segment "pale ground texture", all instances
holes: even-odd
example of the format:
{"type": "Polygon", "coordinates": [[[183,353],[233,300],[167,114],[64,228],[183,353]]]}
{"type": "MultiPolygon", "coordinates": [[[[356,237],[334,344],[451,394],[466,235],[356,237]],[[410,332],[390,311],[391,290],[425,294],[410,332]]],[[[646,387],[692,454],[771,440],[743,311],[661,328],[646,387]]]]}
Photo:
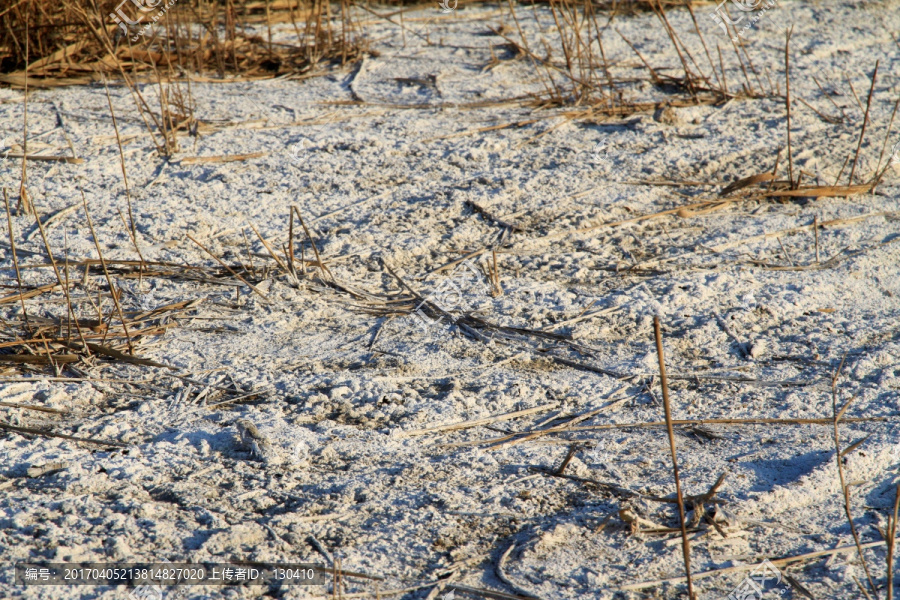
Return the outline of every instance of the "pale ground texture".
{"type": "MultiPolygon", "coordinates": [[[[878,542],[894,499],[900,453],[900,166],[892,167],[874,195],[797,201],[745,200],[706,214],[671,214],[626,224],[593,228],[714,197],[725,183],[771,169],[786,141],[783,97],[631,115],[612,121],[561,118],[563,109],[534,110],[514,100],[542,88],[529,61],[515,56],[487,26],[516,30],[505,6],[464,6],[448,15],[434,8],[404,14],[405,30],[370,16],[371,52],[363,62],[309,79],[192,85],[201,135],[181,137],[182,153],[169,162],[158,157],[125,87],[110,87],[122,134],[138,234],[145,259],[214,265],[185,235],[190,234],[229,263],[248,262],[245,231],[255,263],[271,269],[258,285],[269,304],[240,285],[120,277],[126,309],[203,298],[203,302],[137,351],[176,370],[97,361],[79,368],[94,380],[3,382],[0,400],[69,410],[64,417],[0,406],[2,422],[128,443],[127,451],[10,432],[0,434],[0,595],[4,598],[129,598],[128,589],[13,586],[11,564],[17,561],[308,561],[328,566],[340,550],[344,568],[384,579],[345,578],[344,598],[477,598],[451,584],[545,599],[684,598],[681,583],[621,592],[620,586],[684,575],[680,534],[634,534],[622,514],[648,521],[642,527],[678,527],[677,507],[647,498],[675,494],[668,440],[664,427],[589,429],[601,424],[653,422],[664,419],[651,317],[662,318],[675,419],[832,418],[831,376],[846,356],[837,388],[839,406],[854,398],[845,418],[889,417],[841,424],[841,446],[866,439],[843,458],[861,542],[878,542]],[[251,222],[279,248],[286,242],[290,204],[302,210],[337,283],[382,298],[401,292],[389,265],[413,288],[454,312],[533,331],[480,340],[400,314],[390,318],[367,312],[372,305],[319,281],[313,269],[293,287],[249,228],[251,222]],[[403,432],[529,409],[533,414],[463,430],[405,436],[403,432]],[[436,274],[429,271],[485,247],[496,249],[502,295],[492,296],[485,275],[491,252],[436,274]],[[507,444],[486,441],[519,431],[562,424],[586,414],[570,431],[507,444]],[[197,397],[233,383],[258,395],[215,409],[197,397]],[[180,164],[181,157],[256,153],[264,157],[234,163],[180,164]],[[264,438],[257,458],[236,425],[243,418],[264,438]],[[28,478],[28,467],[65,461],[62,471],[28,478]],[[549,476],[577,443],[563,478],[549,476]],[[693,181],[716,185],[661,187],[657,181],[693,181]],[[473,209],[471,203],[517,228],[512,231],[473,209]],[[478,131],[537,118],[534,124],[478,131]],[[535,337],[537,328],[566,338],[535,337]],[[816,263],[814,218],[820,222],[816,263]]],[[[841,497],[831,424],[741,425],[676,429],[684,494],[704,494],[724,472],[716,528],[705,520],[691,536],[692,571],[707,571],[853,544],[841,497]]],[[[858,142],[873,66],[880,61],[859,170],[867,177],[877,163],[898,91],[900,2],[786,2],[769,11],[744,38],[760,79],[784,89],[784,28],[792,23],[793,167],[807,183],[832,184],[858,142]],[[842,125],[823,122],[800,98],[830,117],[846,113],[842,125]]],[[[66,132],[84,164],[29,162],[29,189],[42,216],[80,202],[83,188],[106,258],[136,259],[118,212],[127,210],[117,148],[103,85],[31,92],[28,110],[33,150],[67,153],[66,132]]],[[[615,28],[661,73],[681,75],[681,64],[656,16],[618,16],[603,36],[615,79],[638,78],[625,97],[665,100],[615,28]]],[[[857,598],[867,578],[855,551],[798,562],[784,571],[815,598],[857,598]]],[[[330,587],[235,588],[193,587],[164,592],[165,599],[331,597],[330,587]]],[[[47,230],[57,259],[97,257],[82,208],[47,230]]],[[[0,130],[6,150],[21,151],[22,92],[0,88],[0,130]]],[[[696,9],[712,55],[720,45],[732,90],[746,80],[729,42],[714,26],[709,3],[696,9]]],[[[22,264],[47,262],[32,217],[13,218],[22,264]]],[[[743,572],[697,579],[700,598],[724,598],[743,582],[743,572]]],[[[708,63],[685,10],[667,14],[707,74],[708,63]]],[[[534,46],[553,15],[541,7],[516,11],[534,46]]],[[[880,597],[885,597],[886,546],[877,544],[864,551],[880,597]]],[[[33,315],[66,314],[62,294],[46,294],[27,301],[33,315]]],[[[8,157],[0,167],[0,181],[17,199],[21,161],[8,157]]],[[[1,243],[4,294],[16,289],[6,234],[1,243]]],[[[785,578],[762,597],[806,597],[785,578]]],[[[51,282],[49,269],[24,269],[28,286],[51,282]]],[[[93,314],[80,281],[72,293],[80,315],[93,314]]],[[[18,303],[2,305],[3,319],[19,318],[18,303]]],[[[93,295],[107,283],[91,272],[93,295]]],[[[881,165],[900,136],[892,133],[881,165]]]]}

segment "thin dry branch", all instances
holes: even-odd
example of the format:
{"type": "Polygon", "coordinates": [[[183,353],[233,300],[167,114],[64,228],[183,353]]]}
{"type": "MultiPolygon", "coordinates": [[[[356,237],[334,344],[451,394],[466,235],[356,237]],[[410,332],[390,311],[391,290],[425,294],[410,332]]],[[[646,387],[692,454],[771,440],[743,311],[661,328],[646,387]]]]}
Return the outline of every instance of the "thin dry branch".
{"type": "MultiPolygon", "coordinates": [[[[125,318],[119,301],[119,297],[110,275],[99,244],[99,240],[96,234],[83,190],[81,192],[86,217],[98,255],[99,259],[105,275],[115,307],[123,327],[127,341],[129,352],[134,355],[134,348],[125,318]]],[[[85,344],[86,348],[89,345],[85,344]]]]}
{"type": "Polygon", "coordinates": [[[789,44],[793,29],[793,24],[790,29],[786,32],[786,38],[784,54],[785,58],[785,80],[786,88],[785,101],[787,118],[786,122],[787,136],[787,148],[790,185],[791,189],[795,189],[795,183],[793,175],[793,162],[791,142],[791,113],[790,90],[790,63],[789,44]]]}
{"type": "Polygon", "coordinates": [[[398,432],[397,437],[403,438],[435,433],[458,430],[491,424],[495,422],[503,421],[522,417],[554,409],[559,405],[559,401],[523,410],[500,414],[478,419],[471,420],[458,423],[442,425],[421,429],[398,432]]]}
{"type": "Polygon", "coordinates": [[[127,202],[127,207],[129,218],[129,233],[136,252],[141,260],[144,261],[137,240],[137,232],[133,214],[131,194],[130,186],[128,181],[125,163],[125,157],[120,134],[107,82],[104,77],[104,86],[105,90],[111,117],[114,128],[117,144],[119,152],[120,164],[125,190],[127,202]]]}
{"type": "Polygon", "coordinates": [[[852,185],[861,149],[869,119],[869,114],[880,61],[876,61],[869,92],[867,98],[863,124],[862,124],[857,146],[848,181],[848,185],[852,185]]]}
{"type": "Polygon", "coordinates": [[[894,560],[898,514],[900,511],[900,484],[896,486],[895,499],[892,516],[889,520],[887,544],[888,544],[887,561],[887,600],[893,600],[893,588],[894,560]]]}
{"type": "Polygon", "coordinates": [[[690,553],[690,544],[687,533],[687,526],[680,480],[674,432],[666,374],[664,354],[659,317],[654,315],[654,333],[658,359],[662,389],[665,418],[671,454],[673,473],[676,489],[682,537],[682,545],[688,591],[688,596],[692,600],[696,597],[693,588],[693,582],[691,576],[690,553]]]}
{"type": "Polygon", "coordinates": [[[57,433],[45,430],[18,426],[0,422],[0,429],[24,434],[58,438],[99,445],[103,446],[124,447],[128,447],[128,444],[110,440],[104,440],[96,438],[86,438],[57,433]]]}
{"type": "Polygon", "coordinates": [[[268,301],[267,295],[252,284],[242,277],[207,248],[189,234],[186,236],[192,241],[236,278],[249,287],[253,291],[266,301],[268,301]]]}
{"type": "Polygon", "coordinates": [[[327,274],[332,279],[334,278],[330,271],[321,258],[319,254],[315,240],[307,227],[298,207],[294,205],[291,208],[296,214],[305,233],[310,242],[316,258],[317,264],[323,274],[327,274]]]}
{"type": "Polygon", "coordinates": [[[835,456],[844,502],[844,509],[858,553],[869,583],[872,593],[878,598],[877,588],[871,576],[869,569],[852,515],[850,507],[850,497],[849,488],[844,475],[842,455],[839,432],[839,426],[840,418],[846,406],[839,412],[837,406],[837,382],[844,364],[843,360],[834,375],[831,382],[832,396],[834,441],[836,452],[835,456]]]}
{"type": "Polygon", "coordinates": [[[3,192],[7,218],[8,232],[12,257],[15,271],[18,290],[18,297],[21,304],[22,311],[26,327],[30,332],[31,328],[24,300],[23,288],[16,249],[11,212],[7,190],[4,186],[3,192]]]}
{"type": "MultiPolygon", "coordinates": [[[[785,566],[789,564],[852,551],[857,548],[854,544],[828,550],[816,551],[798,555],[782,557],[772,557],[767,559],[771,564],[777,567],[785,566]]],[[[760,567],[763,563],[754,563],[695,573],[693,579],[709,578],[715,576],[752,571],[760,567]]],[[[667,584],[672,585],[686,582],[686,577],[674,577],[670,578],[623,585],[617,589],[624,591],[633,591],[655,587],[667,584]]],[[[862,545],[863,549],[871,548],[886,544],[885,540],[867,543],[862,545]]]]}

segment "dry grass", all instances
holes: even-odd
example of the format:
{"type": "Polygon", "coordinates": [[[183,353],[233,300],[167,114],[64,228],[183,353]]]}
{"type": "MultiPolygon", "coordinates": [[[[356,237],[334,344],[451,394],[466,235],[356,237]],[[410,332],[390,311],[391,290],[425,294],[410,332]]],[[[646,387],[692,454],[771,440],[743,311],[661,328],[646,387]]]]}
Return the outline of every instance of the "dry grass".
{"type": "MultiPolygon", "coordinates": [[[[179,151],[178,134],[184,131],[196,131],[190,82],[236,75],[246,79],[267,78],[286,74],[303,75],[316,70],[321,64],[354,60],[360,53],[359,37],[351,14],[349,0],[342,0],[337,8],[321,0],[268,0],[264,2],[184,0],[155,1],[147,0],[141,5],[148,8],[145,15],[129,2],[121,5],[111,0],[57,3],[43,0],[16,3],[2,12],[4,27],[0,28],[0,83],[27,88],[82,84],[114,78],[128,85],[139,113],[161,156],[170,156],[179,151]],[[273,42],[271,24],[284,21],[291,22],[297,39],[291,44],[273,42]],[[148,102],[137,83],[149,80],[157,89],[155,107],[148,102]],[[267,25],[265,37],[253,31],[260,23],[267,25]]],[[[23,162],[22,208],[31,211],[24,189],[25,169],[23,162]]],[[[111,115],[115,122],[114,108],[110,102],[111,115]]]]}
{"type": "Polygon", "coordinates": [[[111,15],[119,3],[114,0],[88,0],[84,2],[52,2],[48,0],[30,0],[17,3],[1,12],[5,25],[0,30],[0,81],[21,87],[27,74],[31,85],[53,86],[97,81],[103,74],[121,76],[123,70],[134,77],[146,76],[155,81],[159,70],[165,70],[180,78],[185,73],[222,78],[227,74],[238,74],[247,78],[268,77],[291,73],[306,73],[324,61],[346,61],[355,59],[359,51],[356,29],[345,0],[336,8],[324,1],[278,0],[250,2],[243,0],[177,0],[169,10],[161,10],[168,4],[161,0],[144,15],[127,2],[119,12],[136,25],[117,27],[111,15]],[[291,22],[297,38],[291,45],[272,42],[270,26],[265,37],[253,32],[253,25],[291,22]]]}
{"type": "Polygon", "coordinates": [[[4,189],[4,201],[7,213],[7,234],[16,274],[16,292],[0,295],[0,304],[18,304],[21,308],[20,314],[4,323],[4,330],[0,337],[0,375],[9,376],[50,372],[59,378],[68,368],[77,374],[79,370],[96,364],[98,360],[170,368],[165,365],[135,355],[141,342],[160,336],[178,323],[172,318],[194,311],[202,300],[187,300],[166,305],[128,309],[124,306],[122,290],[112,278],[162,278],[254,287],[250,281],[260,282],[264,275],[244,265],[229,265],[219,261],[221,268],[215,268],[138,260],[130,261],[110,261],[105,259],[85,199],[83,203],[84,217],[94,242],[98,257],[61,261],[55,257],[38,218],[45,251],[42,261],[22,264],[18,256],[16,240],[19,236],[12,221],[8,192],[4,189]],[[46,282],[24,285],[22,273],[27,271],[53,272],[46,282]],[[57,304],[64,304],[64,311],[49,308],[57,304]]]}
{"type": "Polygon", "coordinates": [[[515,33],[493,30],[502,37],[522,56],[529,60],[538,74],[545,91],[536,98],[536,104],[541,107],[567,105],[585,107],[585,111],[571,116],[579,118],[590,118],[598,116],[621,116],[664,107],[722,103],[733,98],[751,98],[772,96],[777,92],[769,86],[765,89],[745,49],[731,44],[747,80],[738,91],[729,91],[720,49],[718,70],[690,2],[675,2],[663,3],[655,1],[599,4],[589,1],[549,0],[547,4],[553,22],[543,28],[541,37],[526,35],[519,24],[515,5],[508,0],[508,7],[515,26],[515,33]],[[630,12],[652,11],[657,18],[661,30],[669,39],[682,67],[682,76],[664,74],[644,57],[634,44],[614,27],[614,19],[624,7],[630,12]],[[615,77],[603,42],[612,36],[621,38],[632,50],[656,88],[667,93],[665,102],[641,102],[625,98],[634,81],[615,77]],[[666,14],[669,9],[688,8],[694,27],[689,31],[677,31],[666,14]],[[708,71],[701,67],[682,39],[688,35],[697,36],[708,64],[708,71]],[[747,65],[756,77],[757,85],[753,84],[747,72],[747,65]]]}

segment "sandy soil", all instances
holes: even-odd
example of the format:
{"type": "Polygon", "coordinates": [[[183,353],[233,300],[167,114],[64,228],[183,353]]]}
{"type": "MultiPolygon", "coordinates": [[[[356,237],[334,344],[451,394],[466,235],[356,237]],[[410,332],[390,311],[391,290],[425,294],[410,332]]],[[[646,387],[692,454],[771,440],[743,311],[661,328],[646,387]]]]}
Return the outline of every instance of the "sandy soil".
{"type": "MultiPolygon", "coordinates": [[[[664,419],[651,318],[661,318],[676,419],[831,419],[831,376],[846,359],[836,386],[838,407],[853,399],[840,428],[841,447],[865,439],[842,459],[861,542],[878,542],[893,503],[900,455],[900,167],[892,167],[874,195],[794,201],[742,200],[712,212],[633,219],[712,197],[733,180],[770,170],[786,141],[784,98],[767,98],[645,112],[614,120],[564,117],[567,108],[538,111],[516,99],[543,90],[533,68],[487,28],[515,25],[501,6],[462,4],[449,15],[432,8],[403,15],[405,32],[384,20],[371,23],[372,51],[363,62],[310,79],[192,85],[201,134],[181,138],[183,153],[169,162],[158,157],[125,87],[113,86],[141,250],[147,260],[214,265],[187,234],[230,263],[251,260],[272,268],[258,284],[268,302],[233,280],[220,284],[161,279],[118,279],[128,309],[203,300],[137,353],[175,370],[96,361],[68,380],[6,377],[0,385],[0,400],[71,411],[57,415],[0,406],[3,423],[127,443],[124,450],[6,431],[0,437],[0,561],[307,561],[329,566],[340,551],[344,568],[384,579],[346,578],[343,597],[466,598],[465,586],[542,599],[681,597],[681,583],[621,592],[622,586],[684,575],[680,534],[634,530],[679,527],[677,506],[653,498],[675,496],[665,427],[597,428],[664,419]],[[286,241],[290,205],[301,208],[334,279],[357,297],[322,282],[313,268],[295,285],[278,269],[248,225],[279,246],[286,241]],[[372,314],[373,305],[404,290],[389,271],[457,317],[465,313],[513,329],[476,339],[448,320],[432,325],[413,315],[372,314]],[[181,157],[257,153],[263,157],[231,163],[190,164],[181,157]],[[416,431],[530,409],[523,415],[457,430],[416,431]],[[254,424],[262,438],[256,449],[240,439],[239,419],[254,424]],[[218,387],[256,395],[212,408],[218,387]],[[523,440],[509,434],[568,423],[568,430],[523,440]],[[490,293],[491,248],[495,249],[502,295],[490,293]],[[28,468],[59,462],[64,469],[30,478],[28,468]],[[551,476],[573,448],[564,478],[551,476]],[[466,263],[431,271],[486,248],[466,263]]],[[[691,541],[692,570],[697,573],[850,545],[830,424],[721,424],[675,429],[684,494],[702,494],[727,474],[691,541]]],[[[793,168],[808,182],[833,183],[857,145],[873,66],[880,62],[859,169],[870,174],[879,158],[898,91],[900,7],[897,2],[782,2],[744,35],[759,78],[784,89],[784,29],[792,24],[793,168]],[[833,125],[799,102],[801,98],[826,115],[846,117],[833,125]]],[[[118,211],[127,209],[117,147],[103,85],[32,92],[28,106],[32,148],[65,154],[68,136],[84,164],[29,162],[29,189],[42,216],[81,202],[83,188],[107,259],[136,258],[118,211]]],[[[618,16],[603,39],[616,78],[637,78],[625,97],[665,100],[614,26],[662,73],[679,75],[681,64],[655,15],[618,16]]],[[[856,598],[866,577],[855,550],[796,562],[764,597],[856,598]]],[[[57,259],[97,256],[82,209],[47,228],[57,259]]],[[[331,588],[231,589],[194,587],[165,592],[165,598],[322,598],[331,588]]],[[[129,598],[128,589],[13,586],[11,568],[0,575],[3,598],[129,598]]],[[[21,143],[22,92],[0,88],[0,133],[8,150],[21,143]]],[[[741,66],[703,5],[697,12],[707,40],[721,45],[731,87],[745,81],[741,66]]],[[[46,262],[32,217],[13,218],[22,264],[46,262]]],[[[739,572],[696,580],[702,598],[725,598],[747,575],[739,572]]],[[[548,10],[522,8],[517,15],[532,40],[553,21],[548,10]]],[[[27,301],[35,315],[65,314],[63,294],[46,294],[27,301]]],[[[876,543],[865,552],[876,585],[885,586],[886,546],[876,543]]],[[[18,194],[20,160],[0,162],[0,184],[18,194]]],[[[16,289],[11,253],[3,236],[2,285],[16,289]]],[[[86,293],[106,284],[93,274],[72,300],[89,317],[86,293]]],[[[48,269],[23,269],[28,286],[52,281],[48,269]]],[[[688,12],[673,9],[667,17],[682,33],[691,29],[688,12]]],[[[683,36],[694,57],[705,56],[696,35],[683,36]]],[[[5,320],[19,319],[20,307],[0,305],[5,320]]],[[[882,163],[900,137],[892,133],[882,163]]]]}

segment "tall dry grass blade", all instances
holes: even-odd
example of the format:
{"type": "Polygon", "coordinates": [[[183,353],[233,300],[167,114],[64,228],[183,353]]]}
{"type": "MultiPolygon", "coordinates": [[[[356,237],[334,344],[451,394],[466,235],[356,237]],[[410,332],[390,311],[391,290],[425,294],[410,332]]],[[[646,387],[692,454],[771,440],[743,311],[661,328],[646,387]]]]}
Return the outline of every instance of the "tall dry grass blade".
{"type": "Polygon", "coordinates": [[[602,66],[609,90],[609,97],[608,102],[609,106],[613,106],[615,102],[615,98],[617,94],[613,78],[609,69],[609,65],[602,39],[602,35],[606,30],[605,26],[601,32],[593,4],[590,2],[585,2],[586,11],[587,10],[594,28],[595,36],[600,53],[601,59],[603,61],[602,66]]]}
{"type": "Polygon", "coordinates": [[[878,592],[870,573],[851,511],[849,489],[845,479],[839,433],[839,422],[844,410],[839,411],[837,407],[837,383],[844,364],[843,358],[840,365],[833,375],[831,382],[832,397],[834,442],[836,451],[836,460],[844,502],[845,515],[848,521],[858,554],[873,594],[878,598],[878,592]]]}
{"type": "Polygon", "coordinates": [[[688,89],[692,96],[696,98],[696,88],[693,75],[690,70],[680,48],[673,31],[664,13],[664,10],[660,4],[658,9],[656,4],[659,4],[659,0],[655,3],[651,3],[651,6],[658,19],[663,23],[665,30],[671,41],[681,63],[685,77],[685,82],[688,89]]]}
{"type": "MultiPolygon", "coordinates": [[[[65,288],[68,289],[70,284],[69,275],[69,254],[67,237],[67,233],[64,232],[64,254],[65,260],[64,264],[65,284],[65,288]]],[[[67,320],[66,341],[71,344],[71,325],[73,312],[71,302],[67,302],[67,320]]]]}
{"type": "Polygon", "coordinates": [[[560,98],[563,94],[556,84],[548,70],[546,76],[549,82],[545,80],[545,74],[541,68],[541,62],[530,49],[528,42],[514,9],[512,0],[507,0],[508,7],[515,23],[519,36],[522,41],[521,49],[525,51],[526,55],[528,56],[546,91],[550,97],[554,97],[554,92],[552,88],[555,88],[555,95],[560,98]]]}
{"type": "Polygon", "coordinates": [[[876,171],[876,176],[874,180],[873,193],[874,191],[874,186],[878,185],[889,167],[894,156],[893,154],[885,164],[884,168],[881,167],[881,163],[885,153],[892,129],[894,120],[897,112],[900,107],[900,98],[894,103],[894,106],[885,136],[880,154],[876,171]]]}
{"type": "Polygon", "coordinates": [[[848,184],[852,185],[857,164],[869,118],[869,113],[875,85],[877,77],[880,60],[876,60],[876,62],[867,99],[864,115],[864,120],[862,125],[857,147],[849,178],[848,184]]]}
{"type": "Polygon", "coordinates": [[[819,242],[819,235],[818,231],[819,227],[818,215],[815,215],[814,220],[813,228],[814,232],[815,250],[815,260],[818,265],[820,263],[819,242]]]}
{"type": "Polygon", "coordinates": [[[4,186],[3,190],[7,219],[9,240],[14,267],[16,274],[17,285],[19,293],[19,298],[27,331],[32,335],[33,330],[30,324],[24,300],[23,289],[16,248],[15,239],[7,189],[4,186]]]}
{"type": "MultiPolygon", "coordinates": [[[[143,96],[137,88],[134,82],[125,71],[122,62],[118,59],[117,46],[113,45],[106,28],[102,26],[102,17],[100,17],[101,26],[97,27],[86,10],[76,5],[72,5],[81,22],[88,28],[91,34],[104,49],[109,56],[113,58],[123,79],[130,90],[141,117],[158,153],[162,156],[166,156],[166,147],[159,144],[155,133],[148,120],[148,114],[159,131],[163,130],[143,96]]],[[[95,0],[91,0],[91,7],[96,16],[102,13],[97,6],[95,0]]],[[[130,56],[134,56],[134,52],[130,42],[130,38],[126,37],[129,43],[130,56]]]]}
{"type": "Polygon", "coordinates": [[[826,92],[816,77],[812,75],[812,78],[818,88],[825,98],[841,113],[843,122],[844,120],[845,122],[848,118],[843,108],[836,104],[830,94],[826,92]]]}
{"type": "Polygon", "coordinates": [[[315,240],[312,236],[303,219],[298,207],[292,204],[292,210],[296,212],[299,221],[306,235],[309,240],[315,255],[317,263],[323,274],[326,274],[333,279],[333,276],[330,271],[322,260],[319,254],[315,240]]]}
{"type": "Polygon", "coordinates": [[[848,74],[844,71],[843,73],[846,80],[859,109],[861,113],[864,113],[865,111],[862,106],[862,104],[856,91],[848,74]]]}
{"type": "Polygon", "coordinates": [[[253,291],[265,300],[268,301],[267,295],[252,284],[242,277],[214,254],[202,244],[189,234],[186,236],[230,273],[239,280],[246,285],[253,291]]]}
{"type": "Polygon", "coordinates": [[[787,149],[789,169],[789,176],[791,189],[796,189],[796,186],[793,175],[793,166],[791,140],[791,114],[790,91],[790,80],[789,71],[790,67],[789,56],[789,44],[793,29],[793,24],[790,29],[786,32],[785,55],[785,72],[786,94],[785,99],[787,118],[787,149]]]}
{"type": "Polygon", "coordinates": [[[658,74],[649,64],[631,42],[616,28],[616,32],[620,36],[638,57],[648,70],[649,73],[652,79],[655,84],[661,84],[662,80],[658,74]]]}
{"type": "Polygon", "coordinates": [[[144,260],[137,242],[137,236],[135,223],[133,215],[130,187],[127,176],[125,164],[125,157],[120,134],[107,82],[104,76],[104,85],[109,108],[119,151],[120,164],[126,195],[129,220],[129,234],[136,251],[142,262],[144,260]]]}
{"type": "Polygon", "coordinates": [[[291,274],[289,267],[283,263],[266,239],[262,236],[253,223],[250,223],[250,227],[259,238],[261,242],[278,265],[287,275],[291,274]]]}
{"type": "Polygon", "coordinates": [[[695,598],[691,576],[690,555],[690,545],[688,537],[683,497],[680,482],[674,433],[669,396],[661,331],[659,317],[654,315],[654,330],[655,340],[658,357],[665,417],[670,447],[679,513],[682,538],[683,557],[686,571],[688,594],[691,600],[695,598]]]}
{"type": "MultiPolygon", "coordinates": [[[[124,316],[119,299],[119,295],[114,285],[100,247],[99,240],[94,228],[83,189],[80,189],[87,222],[90,229],[96,250],[109,287],[112,298],[126,337],[128,347],[131,354],[134,354],[134,348],[125,317],[124,316]]],[[[85,345],[86,350],[89,347],[85,345]]]]}
{"type": "Polygon", "coordinates": [[[23,101],[23,154],[21,172],[19,203],[17,207],[17,214],[21,215],[23,210],[30,213],[35,211],[27,193],[27,169],[28,143],[28,73],[29,53],[29,36],[30,11],[26,11],[26,21],[25,28],[26,32],[25,45],[25,63],[26,61],[23,101]]]}
{"type": "Polygon", "coordinates": [[[86,438],[57,433],[50,431],[41,429],[17,426],[6,423],[0,422],[0,429],[33,435],[43,436],[70,440],[74,441],[114,447],[127,448],[128,444],[116,441],[93,438],[86,438]]]}
{"type": "Polygon", "coordinates": [[[726,95],[730,95],[728,88],[726,74],[724,65],[723,56],[719,45],[717,42],[716,46],[719,60],[719,64],[722,75],[722,83],[723,89],[726,95]]]}
{"type": "MultiPolygon", "coordinates": [[[[740,64],[741,70],[747,85],[741,84],[744,89],[746,94],[751,97],[755,96],[752,84],[749,78],[744,61],[735,41],[735,38],[729,35],[729,40],[740,64]]],[[[735,31],[736,33],[736,27],[734,27],[735,31]]]]}
{"type": "Polygon", "coordinates": [[[289,273],[295,276],[294,265],[294,237],[293,233],[294,225],[294,215],[293,210],[289,210],[289,227],[288,250],[288,265],[289,273]]]}
{"type": "MultiPolygon", "coordinates": [[[[49,258],[58,283],[63,289],[69,310],[72,310],[71,304],[71,300],[68,287],[64,281],[52,252],[43,224],[38,214],[36,206],[33,206],[33,213],[46,251],[49,258]]],[[[76,327],[78,328],[79,334],[83,339],[80,328],[76,318],[76,327]]],[[[49,348],[47,352],[49,356],[49,348]]]]}
{"type": "Polygon", "coordinates": [[[900,512],[900,485],[898,483],[895,494],[895,502],[893,508],[893,516],[889,520],[887,543],[888,547],[887,558],[887,600],[893,600],[893,581],[894,571],[893,567],[896,541],[896,533],[898,517],[898,512],[900,512]]]}
{"type": "Polygon", "coordinates": [[[720,91],[724,90],[722,83],[716,70],[715,64],[712,58],[698,23],[694,11],[690,2],[686,6],[690,14],[697,33],[703,47],[714,76],[719,86],[720,91]]]}
{"type": "Polygon", "coordinates": [[[834,186],[837,187],[844,171],[851,158],[851,154],[848,154],[835,180],[834,186]]]}
{"type": "MultiPolygon", "coordinates": [[[[759,95],[761,95],[763,90],[762,82],[749,54],[744,43],[738,46],[743,52],[747,60],[747,63],[750,69],[753,73],[759,87],[759,95]]],[[[758,95],[754,93],[754,96],[758,95]]]]}

